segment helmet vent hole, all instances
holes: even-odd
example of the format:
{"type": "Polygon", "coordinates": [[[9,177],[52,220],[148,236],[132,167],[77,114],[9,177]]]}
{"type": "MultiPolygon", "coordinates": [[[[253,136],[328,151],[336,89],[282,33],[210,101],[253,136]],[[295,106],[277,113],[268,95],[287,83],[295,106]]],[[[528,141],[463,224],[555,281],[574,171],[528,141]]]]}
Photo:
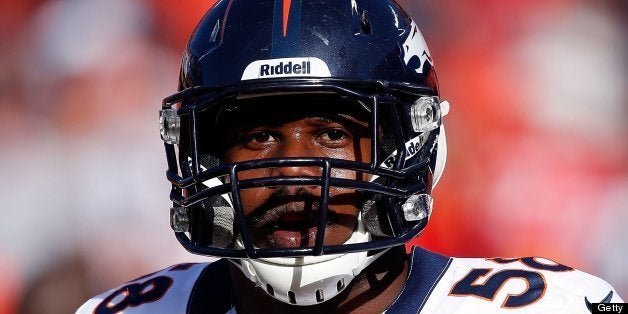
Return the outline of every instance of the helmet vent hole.
{"type": "Polygon", "coordinates": [[[340,279],[337,283],[337,291],[339,292],[343,290],[345,286],[345,284],[344,279],[340,279]]]}
{"type": "Polygon", "coordinates": [[[372,31],[370,22],[369,22],[366,11],[362,11],[362,13],[360,19],[360,24],[362,33],[366,35],[370,35],[372,31]]]}
{"type": "Polygon", "coordinates": [[[316,298],[317,302],[322,302],[324,301],[324,297],[323,290],[321,289],[317,289],[316,292],[316,298]]]}
{"type": "Polygon", "coordinates": [[[274,296],[274,290],[272,286],[268,284],[266,286],[267,293],[272,296],[274,296]]]}
{"type": "Polygon", "coordinates": [[[294,292],[292,291],[288,291],[288,295],[289,301],[291,304],[296,304],[296,297],[294,292]]]}

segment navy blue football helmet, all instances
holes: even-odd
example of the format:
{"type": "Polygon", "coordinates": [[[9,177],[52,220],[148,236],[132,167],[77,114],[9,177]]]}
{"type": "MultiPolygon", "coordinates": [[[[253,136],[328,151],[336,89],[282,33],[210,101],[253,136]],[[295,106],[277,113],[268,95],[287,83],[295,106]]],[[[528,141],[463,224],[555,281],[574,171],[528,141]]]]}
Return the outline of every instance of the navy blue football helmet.
{"type": "MultiPolygon", "coordinates": [[[[376,251],[403,244],[418,235],[426,225],[432,209],[431,191],[444,167],[446,151],[442,118],[449,109],[448,103],[440,100],[433,60],[421,33],[409,15],[393,0],[345,0],[341,1],[275,0],[248,1],[224,0],[216,3],[201,20],[183,53],[178,92],[164,99],[160,113],[161,135],[164,140],[168,164],[167,177],[171,184],[171,224],[180,243],[189,251],[197,254],[247,260],[302,257],[335,256],[357,252],[376,251]],[[269,98],[280,103],[285,97],[320,98],[339,106],[358,107],[367,118],[371,137],[370,160],[366,162],[319,157],[277,158],[230,163],[223,162],[219,142],[224,133],[223,116],[237,116],[239,104],[269,98]],[[321,191],[319,220],[315,245],[304,247],[256,247],[243,210],[241,196],[242,190],[278,186],[317,186],[321,191]],[[339,245],[324,245],[329,189],[350,187],[362,195],[359,231],[360,237],[339,245]],[[321,175],[264,177],[242,180],[239,174],[247,170],[278,167],[318,167],[321,175]],[[352,180],[334,177],[334,170],[346,170],[367,174],[368,180],[352,180]]],[[[283,296],[278,299],[295,304],[309,304],[321,301],[315,290],[311,301],[302,302],[283,296]]],[[[259,107],[271,102],[259,101],[259,107]]],[[[334,281],[338,291],[342,285],[334,281]]]]}
{"type": "MultiPolygon", "coordinates": [[[[168,166],[167,176],[172,184],[171,196],[174,206],[171,210],[171,222],[178,239],[187,250],[198,254],[238,258],[278,257],[331,254],[379,249],[402,244],[416,236],[425,227],[431,206],[431,190],[444,165],[444,137],[441,118],[448,110],[448,103],[440,101],[434,64],[421,33],[408,14],[393,1],[230,1],[217,2],[202,19],[191,37],[183,55],[178,92],[164,99],[160,113],[161,134],[165,144],[168,166]],[[284,158],[223,164],[216,148],[221,132],[218,121],[228,106],[241,100],[268,96],[319,94],[355,102],[370,114],[373,159],[368,163],[328,158],[284,158]],[[351,187],[366,194],[362,217],[373,238],[366,243],[326,246],[320,241],[313,247],[259,249],[252,244],[239,198],[240,189],[278,185],[316,185],[327,191],[331,187],[351,187]],[[238,172],[257,167],[316,166],[329,175],[331,169],[347,169],[371,174],[372,180],[350,182],[327,176],[260,178],[242,181],[238,179],[238,172]]],[[[326,194],[322,193],[320,203],[327,204],[326,194]]]]}

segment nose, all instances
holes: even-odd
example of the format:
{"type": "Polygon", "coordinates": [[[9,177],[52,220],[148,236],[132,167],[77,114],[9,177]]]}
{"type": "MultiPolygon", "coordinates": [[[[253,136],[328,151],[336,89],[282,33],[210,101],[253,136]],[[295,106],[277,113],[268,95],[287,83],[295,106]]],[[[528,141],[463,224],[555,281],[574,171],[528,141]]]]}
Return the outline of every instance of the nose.
{"type": "MultiPolygon", "coordinates": [[[[282,158],[309,158],[321,156],[319,149],[316,148],[314,143],[309,143],[297,137],[285,139],[279,146],[275,153],[275,157],[282,158]]],[[[273,169],[271,176],[289,176],[293,177],[300,176],[320,176],[322,172],[321,167],[311,166],[304,167],[302,166],[287,166],[285,167],[278,167],[273,169]]]]}

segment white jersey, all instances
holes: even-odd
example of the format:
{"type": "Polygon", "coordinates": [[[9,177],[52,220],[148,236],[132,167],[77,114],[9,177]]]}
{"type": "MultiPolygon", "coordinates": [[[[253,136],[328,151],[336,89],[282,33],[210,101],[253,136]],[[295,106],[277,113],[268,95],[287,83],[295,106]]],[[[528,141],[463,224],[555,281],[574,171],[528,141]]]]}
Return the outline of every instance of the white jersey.
{"type": "Polygon", "coordinates": [[[591,303],[623,302],[612,286],[602,279],[578,270],[541,258],[527,257],[514,259],[492,258],[454,258],[435,285],[427,300],[426,300],[419,313],[576,313],[591,314],[591,303]]]}
{"type": "MultiPolygon", "coordinates": [[[[447,257],[416,247],[409,256],[410,270],[406,283],[402,291],[388,308],[385,313],[501,313],[515,314],[522,313],[591,313],[591,303],[618,303],[623,301],[614,289],[604,280],[578,270],[541,258],[530,257],[520,258],[459,258],[447,257]]],[[[148,313],[236,313],[236,292],[232,291],[228,262],[224,259],[211,263],[177,265],[137,279],[106,292],[89,300],[78,309],[77,314],[148,313]]]]}

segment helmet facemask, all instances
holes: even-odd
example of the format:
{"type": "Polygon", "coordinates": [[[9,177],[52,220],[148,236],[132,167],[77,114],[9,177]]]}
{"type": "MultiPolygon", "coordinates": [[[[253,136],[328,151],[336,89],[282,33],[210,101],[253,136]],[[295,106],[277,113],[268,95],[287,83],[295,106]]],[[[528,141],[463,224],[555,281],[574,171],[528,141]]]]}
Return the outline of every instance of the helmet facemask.
{"type": "MultiPolygon", "coordinates": [[[[287,303],[305,305],[326,301],[343,290],[352,278],[388,248],[401,245],[413,238],[423,229],[431,212],[431,194],[442,113],[439,100],[428,91],[401,86],[385,88],[378,83],[367,86],[334,80],[325,81],[301,79],[280,86],[270,83],[249,88],[245,85],[237,89],[189,89],[165,99],[162,110],[163,127],[167,136],[168,125],[179,124],[180,136],[166,144],[169,168],[167,174],[172,184],[171,198],[174,205],[171,211],[171,223],[178,239],[185,248],[194,253],[232,258],[245,275],[262,286],[271,295],[287,303]],[[224,128],[237,122],[240,111],[248,103],[263,106],[269,98],[278,103],[284,102],[288,99],[313,99],[330,102],[332,106],[320,106],[318,111],[342,107],[341,113],[358,115],[367,122],[370,140],[368,160],[359,161],[326,157],[283,157],[224,163],[224,128]],[[247,215],[246,194],[257,189],[296,190],[313,190],[301,204],[311,207],[311,212],[303,214],[314,228],[298,244],[260,241],[258,233],[263,216],[247,215]],[[268,266],[294,274],[319,263],[338,263],[348,270],[341,276],[335,273],[327,276],[325,287],[313,288],[306,283],[297,287],[269,283],[271,276],[260,276],[268,266]],[[356,211],[353,221],[340,219],[336,211],[338,191],[350,191],[356,211]],[[287,176],[253,176],[247,175],[267,169],[304,168],[313,169],[309,175],[287,176]],[[324,236],[339,225],[353,229],[344,239],[332,241],[324,236]],[[380,253],[369,257],[368,251],[380,253]]],[[[321,268],[307,273],[321,273],[321,268]]],[[[321,281],[317,276],[312,282],[321,281]]],[[[171,127],[172,134],[177,128],[171,127]]]]}

